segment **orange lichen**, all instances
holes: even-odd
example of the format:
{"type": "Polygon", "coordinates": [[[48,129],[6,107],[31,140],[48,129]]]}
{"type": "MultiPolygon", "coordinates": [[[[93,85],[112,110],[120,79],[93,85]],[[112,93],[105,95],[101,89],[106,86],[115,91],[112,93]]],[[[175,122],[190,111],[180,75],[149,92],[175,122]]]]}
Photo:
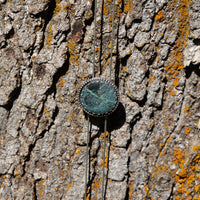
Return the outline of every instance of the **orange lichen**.
{"type": "Polygon", "coordinates": [[[152,124],[150,124],[150,128],[153,128],[154,125],[152,124]]]}
{"type": "Polygon", "coordinates": [[[62,7],[60,7],[62,6],[57,4],[54,10],[54,14],[58,14],[62,7]]]}
{"type": "Polygon", "coordinates": [[[160,147],[163,147],[164,145],[165,144],[160,144],[160,147]]]}
{"type": "Polygon", "coordinates": [[[132,10],[133,4],[132,6],[132,1],[129,1],[124,7],[124,12],[129,12],[127,11],[131,12],[132,10]]]}
{"type": "Polygon", "coordinates": [[[64,172],[62,172],[61,174],[63,177],[64,173],[64,172]]]}
{"type": "Polygon", "coordinates": [[[196,145],[198,146],[193,146],[193,150],[196,151],[200,149],[200,145],[196,145]]]}
{"type": "Polygon", "coordinates": [[[72,187],[72,184],[70,182],[67,187],[68,189],[72,187]]]}
{"type": "Polygon", "coordinates": [[[92,188],[91,186],[92,191],[96,192],[97,195],[98,191],[100,188],[102,184],[101,180],[102,182],[102,177],[99,181],[95,180],[92,181],[92,188]]]}
{"type": "Polygon", "coordinates": [[[147,197],[149,194],[149,189],[145,184],[145,190],[147,197]]]}
{"type": "Polygon", "coordinates": [[[184,184],[180,184],[177,190],[180,194],[182,194],[186,192],[186,190],[184,184]]]}
{"type": "MultiPolygon", "coordinates": [[[[168,61],[168,65],[165,66],[166,77],[168,81],[175,78],[171,86],[171,91],[173,91],[173,88],[177,86],[178,84],[178,76],[180,71],[184,69],[183,58],[183,51],[185,48],[186,47],[190,29],[189,28],[189,22],[188,9],[190,2],[190,0],[180,0],[180,3],[178,7],[177,4],[178,4],[177,0],[174,0],[174,2],[170,8],[171,9],[177,9],[178,13],[179,11],[178,25],[177,38],[173,47],[173,51],[172,51],[170,56],[171,60],[168,61]]],[[[175,21],[173,18],[170,20],[175,21]]],[[[171,96],[170,92],[169,93],[171,96]]]]}
{"type": "Polygon", "coordinates": [[[200,200],[200,194],[199,197],[194,197],[193,200],[200,200]]]}
{"type": "Polygon", "coordinates": [[[181,150],[177,148],[177,149],[174,150],[174,155],[173,162],[177,164],[184,164],[185,162],[185,150],[181,150]]]}
{"type": "Polygon", "coordinates": [[[52,26],[50,24],[48,31],[47,40],[46,38],[47,48],[50,48],[51,43],[53,36],[52,26]]]}
{"type": "Polygon", "coordinates": [[[185,107],[183,111],[186,112],[191,108],[186,106],[185,107]]]}
{"type": "Polygon", "coordinates": [[[153,173],[152,172],[152,177],[154,177],[161,172],[164,172],[171,173],[171,170],[170,170],[168,165],[163,165],[156,167],[153,173]]]}
{"type": "Polygon", "coordinates": [[[64,85],[66,81],[67,80],[63,80],[63,77],[61,77],[58,82],[57,84],[57,88],[59,86],[64,87],[64,85]]]}
{"type": "Polygon", "coordinates": [[[85,80],[85,76],[84,75],[81,75],[82,77],[83,82],[85,80]]]}
{"type": "Polygon", "coordinates": [[[89,196],[88,197],[87,195],[86,200],[92,200],[94,199],[89,196]]]}
{"type": "Polygon", "coordinates": [[[173,82],[174,87],[175,86],[178,86],[179,80],[178,82],[178,77],[176,77],[173,82]]]}
{"type": "Polygon", "coordinates": [[[163,15],[162,11],[163,10],[159,11],[157,15],[155,17],[155,21],[164,21],[165,19],[163,15]]]}
{"type": "Polygon", "coordinates": [[[108,157],[109,156],[105,155],[105,162],[104,163],[105,167],[108,167],[108,157]]]}
{"type": "Polygon", "coordinates": [[[191,129],[192,128],[188,128],[185,130],[185,134],[188,135],[190,133],[191,129]]]}
{"type": "Polygon", "coordinates": [[[104,3],[103,8],[103,15],[107,16],[109,13],[109,4],[112,2],[110,0],[106,0],[104,3]]]}
{"type": "Polygon", "coordinates": [[[164,125],[164,128],[167,129],[168,129],[168,127],[165,123],[164,125]]]}
{"type": "Polygon", "coordinates": [[[129,197],[130,199],[134,197],[133,190],[133,186],[130,185],[129,188],[129,197]]]}
{"type": "Polygon", "coordinates": [[[40,184],[40,196],[43,196],[44,192],[43,191],[43,183],[46,181],[43,179],[41,179],[40,184]]]}
{"type": "MultiPolygon", "coordinates": [[[[192,192],[194,192],[198,193],[200,188],[199,184],[197,184],[198,174],[197,175],[195,174],[200,171],[199,170],[200,155],[198,154],[184,166],[181,164],[181,171],[180,169],[178,173],[172,175],[174,176],[171,177],[175,177],[176,182],[178,187],[177,192],[183,197],[187,196],[188,199],[192,199],[192,197],[190,196],[192,192]]],[[[185,157],[187,155],[183,152],[185,151],[180,151],[178,148],[175,153],[175,157],[176,161],[178,158],[178,161],[180,164],[185,157]]]]}
{"type": "Polygon", "coordinates": [[[96,53],[99,49],[100,51],[100,47],[96,47],[95,50],[96,53]]]}
{"type": "Polygon", "coordinates": [[[200,184],[195,186],[195,191],[196,193],[200,191],[200,184]]]}
{"type": "Polygon", "coordinates": [[[68,40],[67,44],[68,50],[69,48],[70,57],[69,61],[71,65],[73,63],[77,65],[78,64],[78,60],[79,56],[77,52],[76,53],[77,43],[72,40],[68,40]]]}
{"type": "Polygon", "coordinates": [[[76,154],[78,154],[82,151],[80,150],[82,149],[78,148],[75,153],[76,154]]]}
{"type": "Polygon", "coordinates": [[[168,143],[170,141],[172,137],[171,136],[167,139],[166,143],[168,143]]]}

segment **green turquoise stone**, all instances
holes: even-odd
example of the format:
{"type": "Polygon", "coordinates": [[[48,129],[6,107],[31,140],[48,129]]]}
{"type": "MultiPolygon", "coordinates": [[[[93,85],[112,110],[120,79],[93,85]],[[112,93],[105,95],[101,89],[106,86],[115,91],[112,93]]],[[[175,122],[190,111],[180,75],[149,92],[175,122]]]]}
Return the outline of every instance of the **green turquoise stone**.
{"type": "Polygon", "coordinates": [[[79,99],[80,103],[84,110],[86,112],[91,115],[96,116],[103,116],[111,114],[116,108],[118,104],[118,92],[116,88],[110,81],[98,78],[94,78],[84,84],[81,89],[79,95],[79,99]]]}

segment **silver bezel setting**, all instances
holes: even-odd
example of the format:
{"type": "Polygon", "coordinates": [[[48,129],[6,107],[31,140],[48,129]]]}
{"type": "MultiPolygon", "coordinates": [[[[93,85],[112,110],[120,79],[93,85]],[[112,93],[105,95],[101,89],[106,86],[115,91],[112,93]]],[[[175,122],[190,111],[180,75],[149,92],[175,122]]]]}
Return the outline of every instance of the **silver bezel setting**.
{"type": "Polygon", "coordinates": [[[89,115],[95,117],[102,117],[107,116],[113,113],[117,108],[119,104],[119,93],[117,87],[110,81],[109,80],[97,77],[95,78],[93,78],[85,82],[80,88],[78,94],[79,103],[83,110],[89,115]],[[93,83],[94,82],[102,82],[107,84],[113,88],[115,92],[117,98],[116,101],[115,107],[109,112],[102,114],[98,114],[91,112],[86,109],[81,101],[81,93],[84,88],[91,83],[93,83]]]}

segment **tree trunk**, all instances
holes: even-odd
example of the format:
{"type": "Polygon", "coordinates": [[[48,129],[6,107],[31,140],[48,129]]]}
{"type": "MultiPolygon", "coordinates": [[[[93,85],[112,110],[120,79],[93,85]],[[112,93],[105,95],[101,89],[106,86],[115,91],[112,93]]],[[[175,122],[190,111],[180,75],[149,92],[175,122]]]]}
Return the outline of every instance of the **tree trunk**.
{"type": "MultiPolygon", "coordinates": [[[[115,18],[112,17],[112,0],[97,0],[97,8],[95,13],[95,1],[89,0],[0,0],[0,153],[0,200],[20,200],[25,199],[44,200],[49,199],[76,200],[83,199],[85,192],[85,175],[86,149],[88,126],[88,115],[83,113],[78,101],[78,92],[82,84],[93,76],[93,57],[95,51],[95,77],[100,77],[111,80],[118,88],[120,95],[120,103],[116,111],[108,117],[108,129],[106,143],[105,170],[106,174],[105,189],[105,200],[136,200],[150,199],[158,200],[200,199],[200,40],[200,0],[115,0],[115,18]],[[95,19],[96,12],[96,38],[94,41],[95,19]],[[112,20],[114,20],[113,42],[112,40],[112,20]],[[112,66],[110,72],[111,52],[112,42],[112,66]]],[[[103,131],[104,123],[104,118],[90,118],[92,123],[89,147],[89,172],[87,186],[87,199],[101,199],[104,137],[103,131]]]]}

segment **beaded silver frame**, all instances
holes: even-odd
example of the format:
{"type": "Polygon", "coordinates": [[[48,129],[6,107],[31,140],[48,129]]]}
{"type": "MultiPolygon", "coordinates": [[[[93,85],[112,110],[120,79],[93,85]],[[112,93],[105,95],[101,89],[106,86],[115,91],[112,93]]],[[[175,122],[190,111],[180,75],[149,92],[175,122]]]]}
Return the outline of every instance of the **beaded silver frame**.
{"type": "Polygon", "coordinates": [[[89,115],[95,117],[102,117],[107,116],[113,113],[117,108],[119,104],[119,93],[117,87],[110,81],[109,80],[97,77],[96,77],[94,78],[93,78],[85,82],[80,88],[78,94],[79,103],[83,110],[89,115]],[[110,111],[103,114],[98,114],[88,111],[83,104],[81,100],[81,94],[84,88],[90,84],[90,83],[94,83],[92,82],[102,82],[107,84],[113,88],[115,92],[117,98],[116,101],[115,107],[110,111]]]}

